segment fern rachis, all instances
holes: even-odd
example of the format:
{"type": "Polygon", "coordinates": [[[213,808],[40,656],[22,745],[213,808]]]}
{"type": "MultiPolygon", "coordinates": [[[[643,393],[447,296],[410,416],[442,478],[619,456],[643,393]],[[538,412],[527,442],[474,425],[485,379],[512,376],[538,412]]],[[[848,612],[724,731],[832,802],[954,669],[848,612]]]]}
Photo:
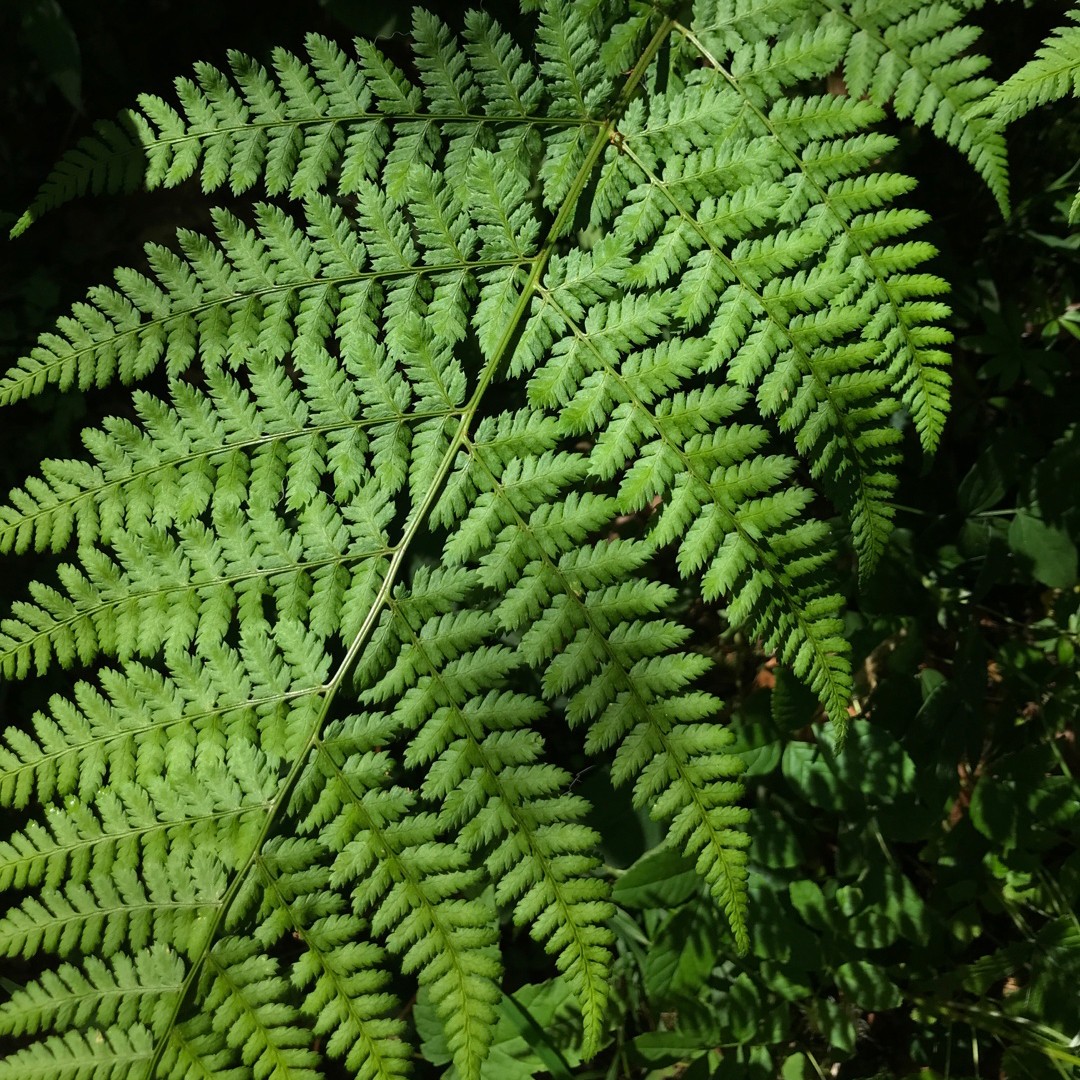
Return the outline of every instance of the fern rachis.
{"type": "Polygon", "coordinates": [[[68,560],[0,623],[0,674],[16,680],[79,664],[83,676],[5,740],[0,797],[28,819],[0,848],[0,950],[41,958],[44,973],[0,1007],[0,1029],[25,1041],[0,1064],[0,1076],[76,1076],[90,1062],[119,1076],[318,1075],[332,1058],[365,1079],[404,1076],[410,1055],[391,972],[415,977],[441,1020],[460,1076],[480,1077],[500,996],[499,918],[530,928],[578,999],[588,1054],[602,1045],[611,971],[610,892],[571,773],[547,761],[546,739],[577,738],[689,856],[746,948],[746,847],[738,759],[704,680],[710,663],[673,612],[680,591],[659,577],[667,551],[691,592],[720,603],[812,688],[842,732],[852,687],[834,571],[836,528],[817,511],[829,499],[867,574],[885,548],[904,415],[928,450],[936,447],[949,403],[941,281],[921,268],[933,250],[909,236],[925,215],[895,204],[913,184],[882,166],[893,140],[876,130],[887,97],[963,150],[1005,199],[999,136],[959,108],[984,91],[975,63],[946,67],[972,38],[943,3],[907,15],[868,3],[701,3],[686,21],[645,5],[540,3],[533,59],[484,13],[469,13],[461,38],[424,12],[413,19],[415,81],[367,42],[352,55],[314,36],[305,59],[275,52],[273,70],[233,53],[230,76],[204,64],[177,85],[179,108],[150,97],[66,158],[18,227],[80,191],[128,187],[141,154],[146,186],[180,183],[199,172],[204,188],[266,189],[250,218],[216,211],[213,238],[181,232],[177,249],[150,246],[145,271],[119,270],[0,380],[0,404],[41,391],[139,379],[163,366],[164,392],[134,391],[135,417],[85,431],[85,461],[47,461],[0,512],[0,550],[52,550],[68,560]],[[883,49],[900,82],[869,86],[867,101],[822,93],[825,77],[847,64],[849,82],[883,49]]]}

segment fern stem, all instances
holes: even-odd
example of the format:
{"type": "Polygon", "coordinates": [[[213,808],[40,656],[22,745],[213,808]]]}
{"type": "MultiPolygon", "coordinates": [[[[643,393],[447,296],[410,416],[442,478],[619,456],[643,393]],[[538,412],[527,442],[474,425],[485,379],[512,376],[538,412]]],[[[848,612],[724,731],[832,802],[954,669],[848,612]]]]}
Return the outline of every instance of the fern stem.
{"type": "MultiPolygon", "coordinates": [[[[373,112],[348,114],[330,117],[318,116],[293,120],[279,119],[218,126],[209,131],[193,131],[183,135],[153,139],[150,145],[174,147],[201,140],[210,136],[231,135],[251,131],[289,128],[296,130],[312,125],[331,125],[346,128],[355,124],[384,122],[389,123],[414,122],[433,124],[473,123],[498,125],[502,124],[567,127],[596,125],[599,121],[586,117],[553,117],[518,114],[493,115],[462,113],[458,114],[396,113],[373,112]]],[[[130,154],[144,148],[132,146],[130,154]]]]}

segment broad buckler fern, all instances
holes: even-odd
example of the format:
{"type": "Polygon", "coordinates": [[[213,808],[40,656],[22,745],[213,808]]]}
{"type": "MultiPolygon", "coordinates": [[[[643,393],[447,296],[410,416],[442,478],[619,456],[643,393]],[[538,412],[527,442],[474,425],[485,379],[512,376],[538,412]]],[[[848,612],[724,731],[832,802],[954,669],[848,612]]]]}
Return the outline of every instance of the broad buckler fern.
{"type": "Polygon", "coordinates": [[[81,460],[46,460],[0,510],[0,551],[58,553],[54,580],[33,584],[0,624],[0,674],[6,681],[51,676],[59,690],[33,718],[13,717],[0,751],[0,798],[18,824],[0,844],[0,954],[32,960],[30,980],[0,1005],[0,1080],[243,1078],[404,1077],[413,1051],[398,988],[415,981],[441,1021],[459,1078],[479,1078],[501,998],[500,923],[527,928],[579,1001],[587,1055],[602,1043],[611,976],[613,907],[586,801],[545,754],[545,741],[576,739],[690,857],[732,926],[734,948],[748,947],[742,766],[705,677],[711,663],[676,616],[687,597],[714,604],[810,687],[842,737],[852,691],[837,572],[839,542],[869,575],[887,543],[904,428],[933,451],[948,411],[946,310],[908,178],[891,170],[883,109],[929,128],[967,158],[1005,205],[1003,138],[979,103],[990,91],[961,5],[919,0],[698,0],[692,12],[623,0],[529,2],[535,32],[520,42],[476,10],[455,30],[418,10],[407,64],[360,40],[350,50],[313,35],[303,56],[275,51],[271,68],[239,53],[177,81],[174,101],[146,96],[64,157],[14,232],[78,194],[185,183],[258,196],[246,213],[215,210],[211,236],[185,231],[89,294],[0,379],[0,405],[43,391],[157,380],[132,392],[130,415],[84,431],[81,460]]]}

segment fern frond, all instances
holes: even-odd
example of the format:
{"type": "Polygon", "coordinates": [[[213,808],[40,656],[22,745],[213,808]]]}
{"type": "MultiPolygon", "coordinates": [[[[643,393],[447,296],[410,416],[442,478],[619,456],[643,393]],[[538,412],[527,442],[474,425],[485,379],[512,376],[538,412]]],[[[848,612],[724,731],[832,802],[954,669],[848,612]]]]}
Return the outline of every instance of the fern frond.
{"type": "Polygon", "coordinates": [[[42,951],[64,957],[74,953],[114,955],[125,940],[136,952],[158,941],[183,942],[185,951],[197,943],[199,924],[217,904],[225,891],[226,871],[210,851],[184,851],[179,843],[171,847],[169,867],[149,859],[137,867],[109,867],[106,873],[91,873],[86,882],[71,882],[59,888],[47,887],[8,910],[0,922],[0,954],[30,956],[42,951]]]}
{"type": "MultiPolygon", "coordinates": [[[[438,839],[441,825],[434,815],[413,812],[415,797],[403,788],[376,789],[372,785],[371,766],[386,772],[384,755],[353,756],[338,762],[332,750],[321,753],[317,767],[336,789],[332,796],[341,803],[342,812],[326,831],[334,856],[331,885],[349,888],[354,910],[370,919],[372,933],[386,937],[388,949],[402,956],[402,970],[415,974],[428,989],[444,1024],[453,1058],[463,1076],[476,1076],[491,1042],[500,965],[496,948],[498,930],[493,907],[478,899],[457,899],[480,880],[463,847],[438,839]]],[[[347,723],[342,734],[348,739],[352,726],[347,723]]]]}
{"type": "Polygon", "coordinates": [[[858,2],[842,6],[829,0],[829,6],[850,21],[852,31],[843,66],[847,92],[856,98],[865,94],[877,104],[891,103],[898,116],[925,127],[963,153],[988,186],[1004,214],[1008,212],[1008,184],[1004,141],[991,125],[972,114],[971,106],[992,91],[994,83],[982,75],[990,63],[986,57],[969,51],[979,36],[979,28],[962,24],[962,8],[949,3],[858,2]]]}
{"type": "MultiPolygon", "coordinates": [[[[997,125],[1004,126],[1042,105],[1067,96],[1080,96],[1080,26],[1063,25],[1050,34],[1036,52],[1036,56],[991,93],[980,105],[978,113],[990,116],[997,125]]],[[[1074,9],[1066,13],[1069,19],[1080,24],[1080,11],[1074,9]]]]}
{"type": "Polygon", "coordinates": [[[964,154],[986,183],[1004,213],[1008,211],[1008,184],[1005,144],[999,133],[980,115],[982,103],[995,84],[981,74],[989,64],[988,58],[969,51],[981,32],[975,26],[963,24],[964,8],[974,4],[916,0],[824,0],[809,4],[801,0],[711,0],[696,6],[695,29],[714,55],[740,75],[741,56],[758,56],[763,42],[774,36],[794,49],[804,50],[810,26],[821,39],[829,39],[843,73],[844,92],[854,98],[864,98],[879,106],[891,105],[899,117],[925,127],[964,154]],[[746,52],[747,42],[755,48],[746,52]]]}
{"type": "MultiPolygon", "coordinates": [[[[1067,25],[1058,28],[1048,36],[1036,52],[1036,56],[973,108],[973,116],[986,117],[997,128],[1003,127],[1038,107],[1067,96],[1080,97],[1080,25],[1067,25]]],[[[1080,221],[1080,190],[1069,210],[1068,220],[1074,224],[1080,221]]],[[[1074,8],[1065,15],[1074,22],[1080,24],[1080,9],[1074,8]]]]}
{"type": "Polygon", "coordinates": [[[45,213],[79,196],[176,186],[197,174],[205,194],[227,185],[235,196],[261,184],[267,194],[302,200],[332,185],[340,196],[358,193],[362,184],[381,178],[395,201],[405,195],[411,165],[432,165],[438,149],[444,148],[450,180],[460,187],[472,149],[528,140],[532,126],[507,124],[532,112],[540,88],[517,46],[484,15],[467,18],[464,39],[473,64],[462,66],[463,45],[435,18],[420,12],[413,23],[422,84],[416,87],[372,44],[359,40],[355,59],[320,35],[309,35],[303,59],[281,48],[274,51],[272,72],[243,53],[230,53],[228,74],[204,62],[196,66],[194,79],[176,79],[177,106],[153,95],[140,95],[137,108],[123,111],[115,121],[102,122],[59,162],[32,204],[11,229],[16,237],[45,213]]]}
{"type": "Polygon", "coordinates": [[[84,1031],[75,1030],[34,1043],[0,1061],[0,1077],[4,1080],[77,1080],[88,1075],[132,1076],[145,1069],[152,1056],[153,1034],[142,1025],[136,1024],[126,1028],[112,1027],[106,1032],[91,1028],[84,1031]]]}
{"type": "Polygon", "coordinates": [[[181,959],[164,946],[158,945],[131,957],[121,954],[114,955],[108,963],[92,956],[88,957],[83,970],[71,965],[63,965],[55,971],[46,972],[39,981],[17,991],[0,1008],[0,1033],[17,1036],[45,1029],[63,1029],[116,1024],[128,1028],[137,1023],[143,1023],[152,1030],[160,1025],[161,999],[180,986],[183,970],[181,959]]]}
{"type": "Polygon", "coordinates": [[[119,270],[0,379],[0,405],[40,392],[134,381],[163,366],[156,393],[133,390],[131,412],[85,431],[83,461],[48,461],[0,507],[0,553],[55,552],[61,565],[0,620],[0,676],[11,680],[78,665],[78,680],[0,743],[0,802],[20,815],[0,847],[0,953],[40,964],[0,1017],[25,1044],[0,1063],[0,1076],[311,1077],[343,1068],[364,1080],[401,1080],[412,1055],[394,988],[404,975],[426,989],[462,1080],[478,1080],[492,1037],[500,991],[499,916],[530,930],[579,1001],[587,1051],[602,1043],[612,969],[611,904],[585,802],[549,747],[572,738],[667,829],[667,843],[692,857],[744,950],[749,940],[740,764],[704,680],[710,661],[675,614],[681,594],[655,570],[667,550],[688,588],[759,640],[810,688],[842,737],[852,685],[834,550],[849,537],[867,574],[888,543],[903,415],[932,450],[948,409],[944,283],[924,269],[934,251],[914,236],[926,216],[899,203],[913,183],[880,167],[893,142],[875,130],[886,98],[983,160],[982,128],[953,114],[983,92],[948,4],[915,11],[793,0],[701,4],[689,27],[641,5],[539,3],[533,56],[481,11],[468,14],[461,38],[430,14],[413,16],[414,63],[396,63],[367,42],[350,53],[313,36],[302,58],[277,50],[271,70],[234,53],[230,75],[201,64],[170,104],[152,97],[65,159],[17,228],[81,190],[200,181],[205,189],[263,190],[275,198],[245,213],[213,212],[213,237],[182,231],[174,247],[150,246],[145,271],[119,270]],[[899,83],[867,85],[869,100],[820,94],[820,82],[874,30],[899,83]]]}
{"type": "Polygon", "coordinates": [[[319,1056],[310,1046],[310,1035],[298,1009],[290,1001],[290,987],[274,958],[266,955],[263,943],[256,939],[231,936],[222,939],[207,955],[205,962],[207,987],[203,1007],[210,1016],[213,1029],[256,1075],[294,1077],[298,1080],[317,1080],[319,1056]]]}

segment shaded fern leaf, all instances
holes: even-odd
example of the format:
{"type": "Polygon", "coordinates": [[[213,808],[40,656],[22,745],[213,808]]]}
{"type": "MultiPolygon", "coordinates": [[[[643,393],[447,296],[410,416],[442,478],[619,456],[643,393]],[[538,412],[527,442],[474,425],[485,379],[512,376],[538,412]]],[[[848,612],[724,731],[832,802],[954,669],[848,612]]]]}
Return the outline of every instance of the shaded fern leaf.
{"type": "MultiPolygon", "coordinates": [[[[972,112],[981,117],[988,117],[995,127],[1003,127],[1036,108],[1067,96],[1080,97],[1080,25],[1065,24],[1049,35],[1036,52],[1036,56],[974,107],[972,112]]],[[[1069,210],[1069,221],[1074,224],[1080,221],[1080,190],[1069,210]]],[[[1074,22],[1080,24],[1080,8],[1075,7],[1065,15],[1074,22]]]]}
{"type": "MultiPolygon", "coordinates": [[[[1067,96],[1080,96],[1080,27],[1066,24],[1050,34],[1037,51],[1036,56],[994,91],[982,104],[979,111],[991,116],[998,125],[1006,125],[1040,106],[1067,96]]],[[[1068,18],[1076,23],[1080,23],[1080,10],[1074,9],[1066,13],[1068,18]]]]}
{"type": "MultiPolygon", "coordinates": [[[[804,682],[842,736],[852,687],[834,550],[847,537],[870,574],[888,542],[904,412],[928,448],[937,444],[948,403],[942,282],[923,268],[933,251],[911,235],[926,217],[901,203],[913,183],[880,167],[892,141],[876,131],[881,103],[820,94],[820,83],[852,49],[852,14],[792,0],[702,5],[690,26],[640,7],[553,2],[537,4],[534,56],[483,13],[470,13],[461,37],[423,11],[413,17],[414,77],[368,42],[350,53],[313,36],[302,59],[278,50],[271,69],[234,54],[229,75],[201,64],[170,104],[153,97],[63,163],[17,228],[79,191],[127,186],[140,158],[146,187],[186,181],[275,196],[244,214],[214,211],[212,237],[185,231],[91,293],[0,380],[0,405],[43,390],[135,382],[160,367],[156,393],[134,389],[130,413],[85,430],[82,461],[47,460],[0,508],[0,552],[53,551],[61,564],[0,619],[0,676],[11,681],[79,669],[39,713],[9,728],[0,745],[0,801],[20,814],[0,848],[0,954],[32,960],[40,971],[0,1009],[0,1024],[24,1042],[0,1064],[5,1076],[319,1076],[339,1067],[365,1080],[403,1077],[412,1051],[395,986],[415,980],[439,1017],[459,1076],[477,1080],[492,1041],[502,973],[500,919],[528,929],[578,998],[587,1054],[603,1043],[612,968],[611,903],[594,833],[559,744],[600,759],[697,867],[744,950],[749,946],[743,790],[702,645],[677,616],[686,594],[718,605],[804,682]]],[[[948,52],[942,28],[923,35],[948,52]]]]}

